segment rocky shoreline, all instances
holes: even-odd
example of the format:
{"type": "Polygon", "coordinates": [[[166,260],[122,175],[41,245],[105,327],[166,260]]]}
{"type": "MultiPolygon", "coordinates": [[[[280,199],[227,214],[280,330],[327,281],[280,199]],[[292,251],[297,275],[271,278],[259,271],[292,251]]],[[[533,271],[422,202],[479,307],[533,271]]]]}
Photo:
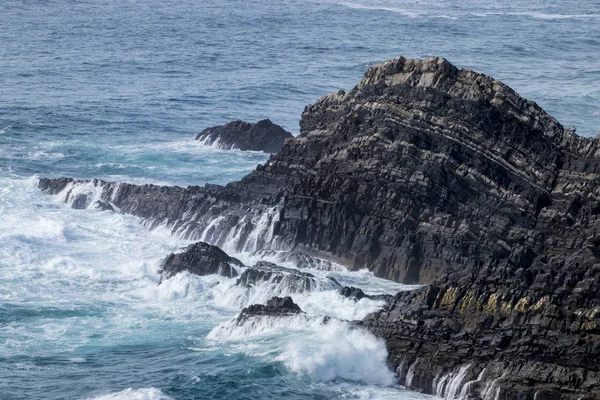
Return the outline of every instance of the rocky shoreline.
{"type": "Polygon", "coordinates": [[[214,185],[186,188],[41,178],[38,186],[48,194],[58,194],[75,208],[98,208],[138,215],[149,227],[164,224],[183,237],[219,246],[229,253],[281,250],[292,251],[300,257],[316,257],[341,263],[351,269],[369,268],[378,276],[400,282],[427,284],[422,290],[398,293],[385,308],[357,323],[385,340],[389,353],[389,366],[398,373],[399,382],[413,389],[450,398],[526,400],[563,399],[600,399],[600,193],[600,140],[576,136],[538,106],[491,77],[457,68],[442,58],[414,60],[400,58],[371,67],[352,91],[327,95],[303,111],[300,136],[286,140],[282,150],[241,180],[223,187],[214,185]]]}

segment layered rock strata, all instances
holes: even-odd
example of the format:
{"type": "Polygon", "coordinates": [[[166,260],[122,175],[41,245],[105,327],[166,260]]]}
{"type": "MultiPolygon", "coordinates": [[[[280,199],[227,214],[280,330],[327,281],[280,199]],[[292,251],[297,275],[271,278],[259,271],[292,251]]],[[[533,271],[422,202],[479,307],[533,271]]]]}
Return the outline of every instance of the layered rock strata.
{"type": "MultiPolygon", "coordinates": [[[[170,224],[175,231],[198,236],[212,244],[227,243],[233,250],[293,249],[341,263],[353,269],[369,268],[378,276],[406,283],[423,283],[431,286],[416,292],[399,294],[387,309],[366,318],[363,324],[387,341],[391,366],[398,370],[401,381],[416,389],[451,397],[462,391],[474,398],[539,399],[599,398],[600,335],[600,140],[578,137],[533,102],[524,99],[501,82],[469,70],[458,69],[444,59],[409,60],[402,57],[370,68],[361,82],[350,91],[327,95],[303,111],[300,136],[287,140],[282,150],[246,177],[225,187],[172,188],[95,183],[102,191],[101,199],[122,211],[170,224]]],[[[70,180],[41,180],[40,187],[50,193],[65,192],[77,184],[70,180]]]]}

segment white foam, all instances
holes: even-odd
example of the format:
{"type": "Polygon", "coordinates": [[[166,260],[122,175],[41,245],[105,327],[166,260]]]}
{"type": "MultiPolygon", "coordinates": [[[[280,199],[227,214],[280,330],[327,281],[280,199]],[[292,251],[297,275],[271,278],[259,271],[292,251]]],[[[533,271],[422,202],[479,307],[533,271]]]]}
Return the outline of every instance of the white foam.
{"type": "Polygon", "coordinates": [[[299,374],[307,375],[312,381],[330,381],[338,379],[344,379],[372,384],[391,385],[394,380],[394,374],[386,367],[387,351],[384,343],[366,331],[351,328],[349,324],[330,319],[330,322],[313,331],[306,337],[301,338],[295,337],[290,340],[278,360],[282,361],[289,369],[299,374]]]}
{"type": "Polygon", "coordinates": [[[554,20],[573,19],[595,19],[600,18],[600,14],[570,14],[548,13],[533,11],[511,12],[493,11],[488,12],[474,12],[468,14],[478,17],[501,16],[520,16],[532,18],[537,19],[554,20]]]}
{"type": "MultiPolygon", "coordinates": [[[[94,210],[74,210],[58,201],[69,200],[79,192],[96,199],[104,195],[102,187],[93,183],[71,185],[55,199],[38,191],[35,178],[19,181],[0,178],[0,212],[8,229],[0,231],[0,237],[6,245],[0,248],[0,262],[9,266],[0,270],[0,280],[14,283],[0,288],[0,298],[51,308],[62,316],[56,319],[38,319],[14,323],[8,333],[11,338],[0,351],[0,355],[73,352],[72,360],[82,359],[76,349],[91,343],[106,346],[127,343],[138,343],[149,335],[160,338],[171,330],[183,327],[210,333],[207,345],[204,334],[195,349],[208,347],[221,352],[230,345],[255,357],[266,357],[271,362],[281,362],[292,371],[318,382],[340,379],[386,385],[393,383],[393,374],[387,369],[385,346],[367,332],[351,328],[351,324],[333,319],[323,326],[323,315],[354,320],[380,308],[383,303],[366,299],[356,302],[338,295],[336,286],[326,277],[333,276],[342,284],[355,283],[368,293],[393,292],[399,286],[379,279],[366,272],[351,272],[341,268],[335,271],[310,269],[318,284],[314,291],[300,293],[293,288],[268,282],[249,288],[235,286],[236,280],[215,275],[203,277],[182,273],[159,283],[158,266],[167,254],[179,250],[189,242],[168,234],[171,230],[165,226],[156,226],[149,232],[136,217],[94,210]],[[289,319],[268,319],[237,327],[230,322],[214,327],[218,322],[232,318],[241,308],[254,303],[262,303],[276,295],[291,295],[307,314],[289,319]],[[99,337],[90,338],[93,331],[99,337]]],[[[277,210],[273,209],[254,217],[255,232],[242,248],[250,249],[265,241],[274,240],[272,227],[278,216],[277,210]]],[[[107,394],[107,399],[163,395],[157,389],[147,388],[107,394]]],[[[208,229],[201,236],[211,236],[208,229]]]]}
{"type": "Polygon", "coordinates": [[[283,362],[285,366],[295,373],[306,376],[316,382],[326,382],[341,379],[379,385],[391,385],[394,380],[393,374],[386,366],[387,351],[383,342],[364,330],[355,328],[347,322],[331,319],[327,323],[323,323],[323,317],[310,317],[303,315],[281,317],[265,316],[250,317],[240,325],[234,320],[224,322],[212,330],[206,338],[212,341],[223,341],[246,342],[250,339],[263,338],[259,341],[253,340],[254,346],[236,347],[252,355],[270,356],[272,353],[258,344],[276,342],[282,349],[280,354],[275,356],[273,360],[283,362]]]}
{"type": "Polygon", "coordinates": [[[158,389],[154,388],[147,388],[135,389],[129,388],[122,391],[91,398],[88,398],[88,400],[172,400],[172,398],[166,395],[158,389]]]}
{"type": "Polygon", "coordinates": [[[35,152],[30,152],[28,155],[30,159],[34,160],[51,159],[61,159],[65,157],[63,153],[57,152],[33,151],[35,152]]]}

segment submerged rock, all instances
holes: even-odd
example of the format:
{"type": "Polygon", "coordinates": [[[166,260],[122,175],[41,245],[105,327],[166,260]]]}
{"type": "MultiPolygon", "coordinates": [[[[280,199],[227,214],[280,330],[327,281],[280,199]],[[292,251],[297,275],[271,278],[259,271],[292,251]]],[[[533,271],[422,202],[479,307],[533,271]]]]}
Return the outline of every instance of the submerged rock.
{"type": "Polygon", "coordinates": [[[341,296],[349,298],[358,301],[364,298],[371,299],[369,300],[383,301],[390,302],[394,296],[388,294],[372,295],[365,294],[363,290],[356,287],[351,287],[345,286],[338,290],[338,292],[341,296]]]}
{"type": "Polygon", "coordinates": [[[312,274],[294,269],[282,267],[278,265],[268,262],[260,261],[252,267],[247,269],[241,274],[236,283],[238,286],[253,287],[267,282],[282,290],[292,293],[300,293],[324,288],[329,289],[339,287],[339,283],[333,278],[327,278],[326,282],[322,282],[312,274]]]}
{"type": "Polygon", "coordinates": [[[339,294],[345,297],[351,298],[356,300],[360,300],[368,296],[359,288],[345,286],[338,291],[339,294]]]}
{"type": "Polygon", "coordinates": [[[205,275],[218,274],[227,277],[236,277],[238,273],[235,267],[244,267],[243,263],[235,258],[231,257],[219,248],[203,242],[198,242],[187,247],[184,252],[178,253],[173,253],[166,257],[161,266],[160,272],[165,278],[169,278],[181,272],[186,271],[196,275],[204,276],[205,275]]]}
{"type": "Polygon", "coordinates": [[[241,324],[251,317],[262,316],[273,316],[277,317],[301,314],[304,313],[299,306],[295,303],[291,297],[273,297],[267,301],[266,305],[260,304],[253,304],[243,309],[237,318],[236,323],[241,324]]]}
{"type": "Polygon", "coordinates": [[[222,149],[234,149],[258,151],[262,151],[266,153],[276,153],[280,151],[286,139],[293,138],[292,134],[286,131],[280,126],[273,123],[267,118],[256,123],[250,123],[238,120],[232,121],[224,125],[207,128],[196,136],[196,140],[200,140],[207,145],[216,146],[222,149]]]}

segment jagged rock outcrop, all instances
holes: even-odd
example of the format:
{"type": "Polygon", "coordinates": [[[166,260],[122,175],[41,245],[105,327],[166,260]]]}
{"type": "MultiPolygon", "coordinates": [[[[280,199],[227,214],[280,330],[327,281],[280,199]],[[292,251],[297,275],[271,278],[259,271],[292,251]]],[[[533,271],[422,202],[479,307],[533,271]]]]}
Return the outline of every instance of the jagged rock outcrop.
{"type": "Polygon", "coordinates": [[[264,316],[279,317],[293,315],[303,314],[303,312],[299,306],[295,303],[291,297],[274,297],[269,299],[266,304],[253,304],[243,309],[236,319],[236,324],[241,325],[250,318],[258,316],[264,316]]]}
{"type": "Polygon", "coordinates": [[[264,261],[260,261],[253,266],[247,269],[241,274],[236,283],[237,286],[251,287],[267,283],[273,285],[290,293],[299,293],[321,289],[332,289],[340,286],[338,282],[333,278],[327,278],[325,282],[321,281],[312,274],[294,269],[282,267],[272,263],[264,261]]]}
{"type": "MultiPolygon", "coordinates": [[[[369,268],[378,276],[402,282],[431,284],[427,289],[398,295],[387,308],[366,318],[363,325],[387,341],[391,366],[398,369],[401,381],[416,389],[454,396],[458,386],[476,398],[494,399],[523,400],[599,398],[600,332],[600,140],[576,136],[533,102],[524,99],[501,82],[469,70],[458,69],[444,59],[408,60],[401,57],[370,68],[361,82],[350,91],[327,95],[303,111],[300,136],[287,140],[282,150],[246,177],[225,187],[175,188],[94,183],[102,199],[124,212],[167,223],[175,230],[218,245],[234,237],[233,249],[292,249],[333,260],[354,269],[369,268]]],[[[50,193],[66,192],[93,183],[41,179],[40,187],[50,193]]]]}
{"type": "Polygon", "coordinates": [[[286,131],[280,126],[267,119],[254,123],[250,123],[238,120],[232,121],[224,125],[207,128],[197,135],[196,139],[207,145],[217,147],[223,149],[234,149],[258,151],[262,151],[266,153],[276,153],[280,151],[286,139],[293,138],[292,134],[286,131]]]}
{"type": "Polygon", "coordinates": [[[172,253],[166,257],[161,265],[160,272],[163,277],[169,278],[181,272],[186,271],[201,276],[215,274],[227,277],[234,277],[239,276],[236,267],[241,268],[245,265],[236,258],[231,257],[219,248],[208,244],[204,242],[199,242],[188,246],[182,253],[172,253]]]}

